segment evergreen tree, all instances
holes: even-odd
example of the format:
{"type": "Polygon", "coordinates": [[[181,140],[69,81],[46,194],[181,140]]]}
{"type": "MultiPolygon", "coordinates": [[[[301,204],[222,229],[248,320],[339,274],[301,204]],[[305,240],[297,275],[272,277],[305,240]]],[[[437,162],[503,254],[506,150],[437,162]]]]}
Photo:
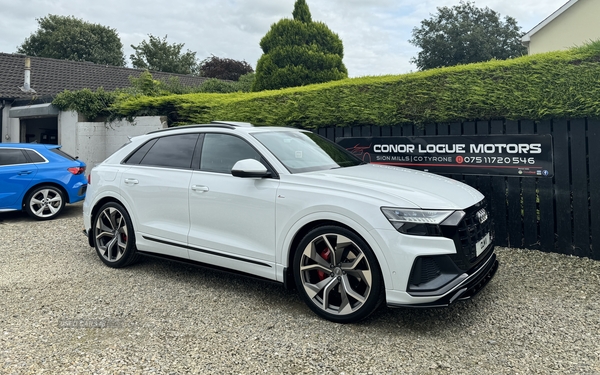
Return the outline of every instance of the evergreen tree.
{"type": "Polygon", "coordinates": [[[253,91],[299,86],[347,78],[347,71],[342,61],[343,55],[343,44],[338,35],[334,33],[322,22],[313,22],[306,0],[297,0],[293,12],[294,19],[283,19],[271,26],[271,28],[261,40],[260,45],[264,53],[257,63],[255,81],[253,87],[253,91]]]}
{"type": "Polygon", "coordinates": [[[521,56],[527,54],[527,50],[521,43],[522,33],[514,18],[507,16],[502,21],[500,14],[488,8],[478,8],[471,2],[460,1],[459,5],[451,7],[437,7],[438,13],[430,18],[422,21],[420,28],[414,28],[412,32],[413,38],[408,42],[422,49],[417,56],[410,60],[421,70],[478,62],[488,61],[494,59],[502,60],[521,56]]]}
{"type": "Polygon", "coordinates": [[[50,15],[37,19],[39,26],[38,30],[30,35],[18,48],[17,52],[31,56],[80,61],[88,61],[93,63],[120,66],[125,66],[123,51],[123,46],[116,30],[99,24],[93,24],[71,16],[50,15]]]}
{"type": "Polygon", "coordinates": [[[167,35],[163,38],[157,37],[149,33],[149,41],[144,40],[137,46],[131,45],[135,52],[129,56],[134,67],[140,69],[144,69],[181,74],[196,74],[198,71],[198,63],[196,57],[196,53],[189,50],[182,52],[185,43],[175,43],[169,44],[167,41],[167,35]]]}

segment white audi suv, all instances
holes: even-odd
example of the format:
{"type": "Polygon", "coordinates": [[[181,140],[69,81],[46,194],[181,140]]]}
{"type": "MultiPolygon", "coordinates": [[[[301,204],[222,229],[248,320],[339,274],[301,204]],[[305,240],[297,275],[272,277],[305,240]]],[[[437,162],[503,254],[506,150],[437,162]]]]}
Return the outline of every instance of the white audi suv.
{"type": "Polygon", "coordinates": [[[365,163],[334,143],[309,131],[280,127],[259,127],[237,122],[215,122],[210,124],[175,127],[136,137],[92,170],[84,203],[84,226],[89,242],[105,265],[117,268],[127,266],[144,254],[203,265],[217,266],[283,283],[286,287],[295,287],[310,309],[325,319],[342,323],[355,322],[368,316],[383,302],[392,307],[407,306],[421,307],[441,306],[472,297],[490,281],[498,267],[493,242],[493,228],[483,195],[465,184],[437,175],[409,169],[365,163]]]}

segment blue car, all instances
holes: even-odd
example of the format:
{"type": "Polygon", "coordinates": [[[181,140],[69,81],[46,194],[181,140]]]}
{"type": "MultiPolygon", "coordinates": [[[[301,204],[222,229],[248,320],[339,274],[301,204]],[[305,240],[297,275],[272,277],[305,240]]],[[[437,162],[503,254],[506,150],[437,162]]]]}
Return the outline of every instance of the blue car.
{"type": "Polygon", "coordinates": [[[66,203],[73,203],[84,200],[87,188],[87,181],[85,175],[86,164],[62,151],[59,145],[15,143],[0,143],[0,212],[24,210],[33,218],[39,220],[46,220],[55,218],[63,209],[66,203]]]}

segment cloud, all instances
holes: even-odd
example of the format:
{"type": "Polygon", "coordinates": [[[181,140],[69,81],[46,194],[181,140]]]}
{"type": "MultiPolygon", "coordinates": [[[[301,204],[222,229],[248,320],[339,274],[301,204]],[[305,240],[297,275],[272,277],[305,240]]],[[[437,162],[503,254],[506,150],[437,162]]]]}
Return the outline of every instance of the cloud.
{"type": "MultiPolygon", "coordinates": [[[[0,0],[0,28],[4,34],[0,41],[0,52],[12,53],[38,26],[36,19],[50,14],[71,15],[89,22],[101,24],[116,29],[120,35],[127,59],[133,51],[130,46],[138,44],[150,34],[160,37],[168,35],[168,43],[185,43],[184,48],[196,52],[196,56],[201,59],[214,55],[247,61],[254,67],[262,52],[258,44],[272,24],[283,18],[291,18],[295,0],[221,0],[185,1],[181,0],[132,2],[120,0],[93,1],[89,0],[70,1],[66,0],[31,0],[26,3],[12,0],[0,0]]],[[[344,61],[351,76],[398,74],[416,69],[409,62],[419,51],[408,43],[413,28],[437,12],[436,7],[457,5],[459,0],[332,0],[324,1],[308,0],[313,19],[323,22],[343,39],[345,51],[344,61]]],[[[521,0],[517,2],[502,0],[475,0],[476,7],[490,7],[504,16],[508,15],[515,18],[524,31],[528,31],[564,4],[565,0],[521,0]]]]}

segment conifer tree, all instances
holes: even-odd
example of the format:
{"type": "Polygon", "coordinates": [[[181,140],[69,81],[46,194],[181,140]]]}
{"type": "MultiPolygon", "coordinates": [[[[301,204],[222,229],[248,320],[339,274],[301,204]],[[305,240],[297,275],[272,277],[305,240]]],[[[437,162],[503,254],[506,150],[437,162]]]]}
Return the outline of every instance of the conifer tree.
{"type": "Polygon", "coordinates": [[[313,22],[309,8],[305,0],[297,0],[294,7],[293,19],[283,19],[272,25],[270,29],[262,39],[260,45],[264,53],[258,61],[256,69],[256,77],[253,87],[253,91],[284,88],[331,81],[347,78],[347,70],[342,61],[343,55],[343,45],[339,36],[331,31],[323,22],[313,22]]]}

